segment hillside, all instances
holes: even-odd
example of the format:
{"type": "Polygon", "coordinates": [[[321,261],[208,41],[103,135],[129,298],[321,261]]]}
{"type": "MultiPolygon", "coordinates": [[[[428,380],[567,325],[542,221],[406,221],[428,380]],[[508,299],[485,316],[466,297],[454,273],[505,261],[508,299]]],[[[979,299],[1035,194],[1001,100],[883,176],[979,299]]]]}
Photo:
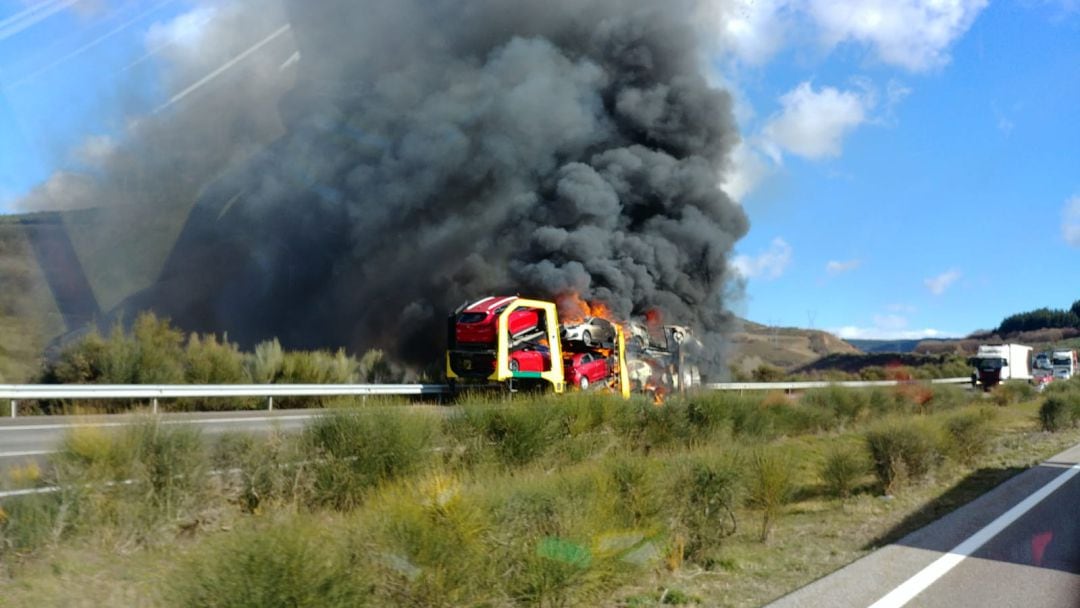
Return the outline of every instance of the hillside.
{"type": "Polygon", "coordinates": [[[0,368],[0,382],[23,382],[35,371],[44,348],[54,339],[68,332],[81,330],[108,313],[116,304],[154,282],[183,222],[186,211],[180,203],[149,210],[124,207],[0,216],[0,368]]]}
{"type": "Polygon", "coordinates": [[[980,344],[991,344],[1014,343],[1032,346],[1036,352],[1058,348],[1080,349],[1080,329],[1070,328],[1055,328],[1032,331],[1018,332],[1002,335],[995,333],[984,333],[961,339],[953,340],[927,340],[919,343],[916,347],[916,352],[931,354],[955,353],[960,354],[974,354],[980,344]]]}
{"type": "Polygon", "coordinates": [[[772,327],[744,320],[741,329],[732,336],[733,349],[732,366],[747,373],[760,365],[765,364],[791,369],[806,365],[824,356],[836,354],[857,354],[861,352],[858,348],[827,332],[815,330],[785,327],[772,327]]]}
{"type": "Polygon", "coordinates": [[[914,351],[920,340],[895,340],[873,339],[847,339],[845,341],[862,351],[868,353],[909,353],[914,351]]]}

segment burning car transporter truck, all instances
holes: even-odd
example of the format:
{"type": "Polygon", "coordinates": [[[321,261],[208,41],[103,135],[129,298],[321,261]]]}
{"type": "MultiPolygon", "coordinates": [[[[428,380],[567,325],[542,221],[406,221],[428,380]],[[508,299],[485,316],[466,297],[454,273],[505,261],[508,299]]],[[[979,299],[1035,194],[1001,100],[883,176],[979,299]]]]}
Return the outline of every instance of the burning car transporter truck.
{"type": "Polygon", "coordinates": [[[622,330],[616,323],[606,338],[589,334],[587,340],[576,338],[575,333],[562,331],[556,303],[515,297],[496,297],[492,296],[464,305],[448,318],[448,347],[446,357],[446,376],[453,389],[501,387],[511,390],[548,390],[562,394],[570,386],[582,389],[605,387],[627,399],[630,394],[630,381],[627,371],[625,338],[622,330]]]}

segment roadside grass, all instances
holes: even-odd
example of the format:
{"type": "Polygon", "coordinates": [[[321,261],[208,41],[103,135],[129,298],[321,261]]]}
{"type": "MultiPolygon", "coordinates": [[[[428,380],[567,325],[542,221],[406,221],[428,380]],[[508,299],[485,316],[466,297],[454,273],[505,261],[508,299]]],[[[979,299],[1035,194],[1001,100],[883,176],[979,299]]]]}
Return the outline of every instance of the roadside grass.
{"type": "Polygon", "coordinates": [[[476,399],[455,410],[405,411],[394,408],[366,408],[328,414],[299,435],[227,435],[208,458],[180,456],[194,444],[147,424],[121,439],[73,433],[57,461],[59,470],[106,482],[136,476],[141,482],[0,506],[0,579],[10,606],[39,605],[43,596],[59,604],[135,603],[153,605],[274,605],[269,596],[243,595],[241,581],[288,581],[299,605],[660,605],[664,601],[753,607],[780,596],[953,509],[1014,473],[1080,440],[1080,429],[1041,432],[1038,400],[1000,408],[979,394],[971,406],[935,389],[930,395],[867,390],[838,406],[823,394],[802,405],[770,398],[707,394],[661,406],[588,394],[558,399],[476,399]],[[892,498],[882,499],[885,483],[872,473],[868,434],[907,423],[934,435],[932,456],[920,477],[892,486],[892,498]],[[846,456],[841,490],[822,473],[838,453],[846,456]],[[94,574],[79,564],[79,554],[101,569],[94,574]],[[216,477],[196,474],[211,468],[231,471],[216,477]]]}

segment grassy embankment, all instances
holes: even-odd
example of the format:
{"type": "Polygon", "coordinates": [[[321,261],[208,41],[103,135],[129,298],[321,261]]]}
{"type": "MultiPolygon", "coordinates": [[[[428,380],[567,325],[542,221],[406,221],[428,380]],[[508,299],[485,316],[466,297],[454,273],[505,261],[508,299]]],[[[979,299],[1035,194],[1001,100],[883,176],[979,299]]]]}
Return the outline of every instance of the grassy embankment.
{"type": "Polygon", "coordinates": [[[808,392],[797,404],[780,395],[749,397],[712,393],[657,407],[596,394],[496,403],[471,400],[458,410],[374,408],[329,414],[300,435],[228,436],[206,451],[195,431],[148,421],[114,436],[83,428],[69,435],[49,474],[28,467],[13,472],[9,484],[60,482],[64,492],[4,502],[0,526],[0,605],[373,605],[537,605],[758,605],[796,588],[941,515],[1023,468],[1080,439],[1080,389],[1061,385],[1047,408],[1020,389],[986,398],[949,387],[933,389],[908,386],[893,390],[808,392]]]}

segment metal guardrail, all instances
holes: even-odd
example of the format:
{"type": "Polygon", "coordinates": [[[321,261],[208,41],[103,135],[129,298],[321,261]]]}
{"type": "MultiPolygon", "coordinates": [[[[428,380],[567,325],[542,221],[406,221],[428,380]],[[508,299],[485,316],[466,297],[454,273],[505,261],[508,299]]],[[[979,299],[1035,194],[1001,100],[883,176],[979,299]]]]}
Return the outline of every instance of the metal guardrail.
{"type": "MultiPolygon", "coordinates": [[[[12,418],[17,416],[18,402],[26,400],[61,399],[73,400],[86,399],[149,399],[156,413],[159,399],[204,397],[259,397],[268,399],[268,409],[273,410],[273,397],[318,396],[385,396],[444,395],[450,393],[450,386],[443,384],[367,384],[345,385],[323,384],[173,385],[0,385],[0,400],[10,400],[12,418]]],[[[838,382],[818,381],[796,382],[753,382],[709,383],[702,386],[708,390],[802,390],[832,386],[856,388],[893,386],[910,382],[893,380],[889,381],[850,381],[838,382]]],[[[930,379],[931,384],[954,384],[969,383],[971,378],[930,379]]]]}
{"type": "Polygon", "coordinates": [[[147,399],[151,401],[153,412],[157,411],[158,399],[206,397],[259,397],[267,399],[268,409],[273,410],[273,397],[324,396],[443,395],[449,393],[449,386],[438,384],[368,384],[346,385],[324,384],[180,385],[111,385],[99,384],[69,385],[0,385],[0,400],[9,400],[11,405],[10,413],[12,417],[17,417],[18,401],[53,399],[75,400],[86,399],[147,399]]]}
{"type": "Polygon", "coordinates": [[[710,383],[702,385],[707,389],[714,390],[801,390],[834,386],[848,388],[859,388],[882,387],[928,382],[932,384],[966,384],[971,382],[970,376],[962,378],[951,378],[924,380],[901,381],[895,380],[873,381],[840,381],[836,382],[824,381],[778,382],[750,382],[710,383]]]}

